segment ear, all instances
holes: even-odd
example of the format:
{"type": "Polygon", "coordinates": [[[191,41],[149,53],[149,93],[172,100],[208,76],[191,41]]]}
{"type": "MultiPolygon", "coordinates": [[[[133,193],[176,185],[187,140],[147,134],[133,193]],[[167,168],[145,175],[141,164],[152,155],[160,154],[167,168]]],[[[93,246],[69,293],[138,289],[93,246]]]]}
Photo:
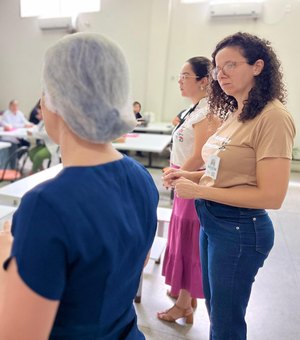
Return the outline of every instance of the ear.
{"type": "Polygon", "coordinates": [[[259,59],[254,63],[253,68],[253,75],[255,76],[259,75],[262,71],[264,67],[264,61],[261,59],[259,59]]]}
{"type": "Polygon", "coordinates": [[[208,77],[206,76],[204,77],[199,80],[199,84],[200,88],[206,88],[208,84],[208,77]]]}

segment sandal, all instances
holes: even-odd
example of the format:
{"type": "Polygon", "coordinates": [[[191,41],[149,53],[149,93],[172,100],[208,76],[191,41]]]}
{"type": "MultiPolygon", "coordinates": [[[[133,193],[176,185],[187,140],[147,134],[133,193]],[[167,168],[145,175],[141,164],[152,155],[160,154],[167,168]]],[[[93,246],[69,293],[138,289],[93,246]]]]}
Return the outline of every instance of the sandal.
{"type": "MultiPolygon", "coordinates": [[[[192,298],[191,301],[191,307],[195,310],[197,307],[197,298],[192,298]]],[[[167,296],[168,296],[173,299],[177,299],[176,300],[178,299],[178,295],[173,295],[170,290],[167,290],[167,294],[166,292],[167,296]]]]}
{"type": "Polygon", "coordinates": [[[195,310],[197,307],[197,298],[192,298],[191,301],[191,307],[195,310]]]}
{"type": "Polygon", "coordinates": [[[182,308],[174,304],[175,305],[166,311],[157,313],[157,317],[161,320],[169,322],[174,322],[178,319],[182,318],[186,318],[185,319],[186,324],[193,324],[193,311],[192,307],[184,308],[182,308]],[[173,317],[170,312],[172,311],[175,311],[178,316],[177,317],[173,317]]]}

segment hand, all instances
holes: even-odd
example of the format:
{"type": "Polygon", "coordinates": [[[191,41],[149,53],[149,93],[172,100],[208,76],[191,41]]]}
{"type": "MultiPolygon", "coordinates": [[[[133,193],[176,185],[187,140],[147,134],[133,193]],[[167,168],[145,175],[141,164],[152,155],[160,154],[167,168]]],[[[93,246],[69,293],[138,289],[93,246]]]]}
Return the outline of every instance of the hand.
{"type": "Polygon", "coordinates": [[[125,134],[124,136],[119,137],[112,142],[114,143],[125,143],[126,139],[126,138],[125,134]]]}
{"type": "Polygon", "coordinates": [[[13,239],[10,231],[11,227],[11,222],[9,221],[5,221],[3,225],[3,230],[0,231],[0,259],[1,265],[5,259],[9,256],[9,254],[11,247],[13,239]]]}
{"type": "Polygon", "coordinates": [[[172,120],[172,124],[175,126],[179,124],[180,122],[179,116],[178,118],[177,116],[172,120]]]}
{"type": "Polygon", "coordinates": [[[12,125],[6,124],[4,126],[4,131],[9,131],[13,130],[13,129],[12,125]]]}
{"type": "Polygon", "coordinates": [[[174,181],[175,187],[175,194],[179,197],[187,199],[193,199],[200,198],[200,191],[201,187],[197,184],[192,181],[182,177],[174,181]]]}
{"type": "Polygon", "coordinates": [[[163,185],[168,188],[169,187],[174,187],[175,184],[174,181],[181,177],[192,179],[192,177],[191,172],[173,168],[166,168],[166,169],[162,178],[163,180],[163,185]]]}
{"type": "Polygon", "coordinates": [[[167,188],[173,188],[174,186],[174,181],[180,177],[182,176],[182,171],[178,169],[167,167],[169,168],[166,168],[162,171],[164,172],[162,178],[163,182],[163,186],[167,188]]]}

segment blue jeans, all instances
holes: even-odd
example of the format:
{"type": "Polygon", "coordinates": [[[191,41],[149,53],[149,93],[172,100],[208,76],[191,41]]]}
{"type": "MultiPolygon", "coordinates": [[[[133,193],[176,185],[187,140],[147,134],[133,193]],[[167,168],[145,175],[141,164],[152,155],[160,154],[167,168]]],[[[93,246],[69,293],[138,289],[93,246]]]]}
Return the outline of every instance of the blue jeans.
{"type": "Polygon", "coordinates": [[[200,242],[200,248],[204,294],[207,308],[210,319],[210,339],[217,340],[241,340],[246,339],[247,329],[245,318],[246,310],[254,280],[259,268],[263,266],[264,261],[267,257],[274,243],[274,231],[272,223],[268,215],[264,209],[255,209],[239,208],[204,200],[196,200],[195,205],[201,223],[200,242]]]}

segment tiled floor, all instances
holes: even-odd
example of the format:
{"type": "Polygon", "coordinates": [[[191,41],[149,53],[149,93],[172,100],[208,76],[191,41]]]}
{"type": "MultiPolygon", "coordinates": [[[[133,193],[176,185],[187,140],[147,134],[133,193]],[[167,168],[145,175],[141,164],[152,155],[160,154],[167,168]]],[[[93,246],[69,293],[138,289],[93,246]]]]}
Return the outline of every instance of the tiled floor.
{"type": "MultiPolygon", "coordinates": [[[[274,223],[276,234],[275,245],[263,268],[258,273],[253,289],[247,313],[248,331],[248,340],[295,340],[300,339],[300,173],[291,173],[290,186],[284,203],[280,211],[270,211],[270,215],[274,223]]],[[[182,323],[172,324],[160,321],[156,317],[156,312],[164,310],[172,306],[173,302],[166,294],[167,287],[161,275],[161,266],[150,261],[144,271],[144,278],[141,304],[136,304],[139,325],[148,340],[173,340],[177,339],[204,340],[208,339],[209,322],[203,300],[198,300],[198,307],[196,311],[193,326],[187,326],[182,323]]],[[[160,191],[160,206],[170,206],[170,194],[161,186],[161,170],[150,170],[160,191]]]]}

